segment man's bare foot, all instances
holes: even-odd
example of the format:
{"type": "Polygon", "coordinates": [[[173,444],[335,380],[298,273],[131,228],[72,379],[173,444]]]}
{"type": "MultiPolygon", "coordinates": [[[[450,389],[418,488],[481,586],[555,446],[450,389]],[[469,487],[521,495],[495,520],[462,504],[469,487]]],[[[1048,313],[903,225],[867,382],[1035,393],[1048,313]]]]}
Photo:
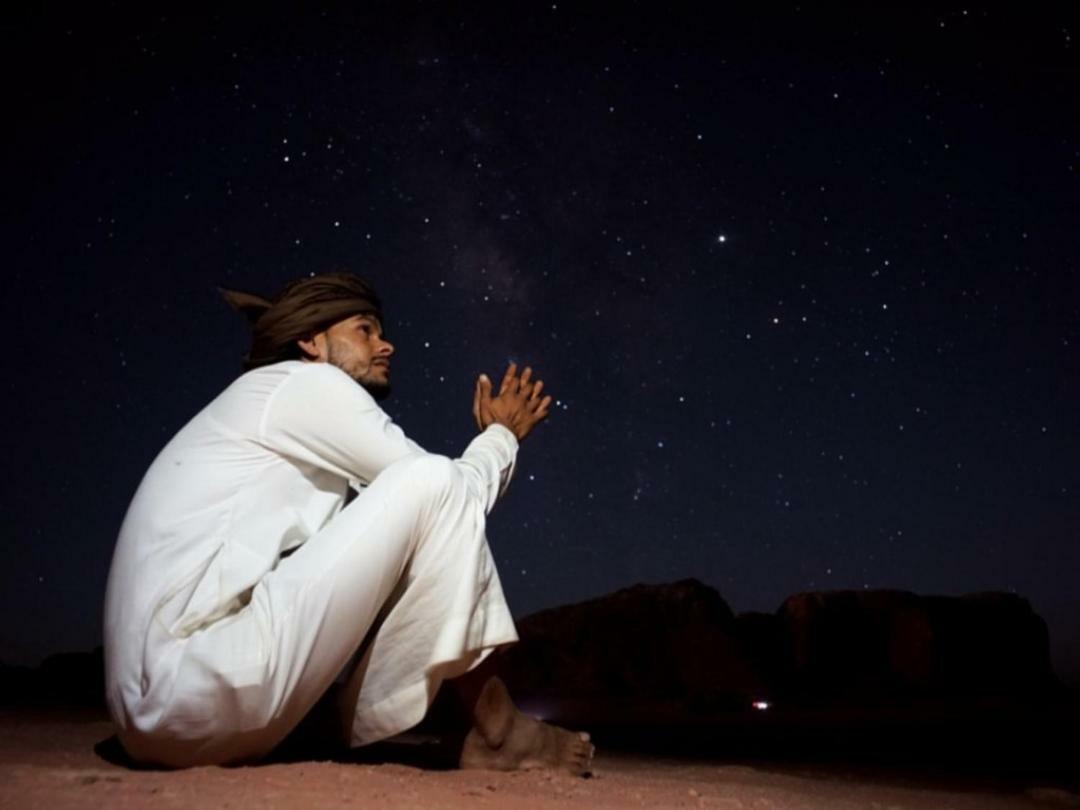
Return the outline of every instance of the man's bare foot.
{"type": "Polygon", "coordinates": [[[460,767],[499,770],[512,770],[542,768],[566,770],[577,775],[584,775],[590,772],[594,746],[590,743],[588,734],[568,731],[536,720],[523,714],[515,707],[505,686],[499,678],[493,677],[487,681],[476,703],[474,713],[474,726],[465,739],[460,758],[460,767]]]}

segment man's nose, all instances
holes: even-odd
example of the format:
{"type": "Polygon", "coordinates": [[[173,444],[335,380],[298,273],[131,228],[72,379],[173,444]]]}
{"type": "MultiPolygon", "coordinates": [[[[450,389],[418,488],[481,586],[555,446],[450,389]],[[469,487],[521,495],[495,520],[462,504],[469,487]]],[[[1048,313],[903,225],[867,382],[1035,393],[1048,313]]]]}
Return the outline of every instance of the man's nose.
{"type": "Polygon", "coordinates": [[[378,355],[390,357],[394,352],[394,345],[388,341],[380,339],[381,341],[381,345],[378,350],[378,355]]]}

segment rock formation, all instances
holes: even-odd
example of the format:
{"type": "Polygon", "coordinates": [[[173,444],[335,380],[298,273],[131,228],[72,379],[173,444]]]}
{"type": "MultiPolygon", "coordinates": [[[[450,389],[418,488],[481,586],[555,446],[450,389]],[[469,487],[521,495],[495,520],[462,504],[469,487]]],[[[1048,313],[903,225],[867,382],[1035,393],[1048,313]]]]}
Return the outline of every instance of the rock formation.
{"type": "Polygon", "coordinates": [[[869,695],[902,692],[953,694],[1021,694],[1053,684],[1047,627],[1026,600],[1012,594],[991,593],[957,597],[925,597],[906,592],[881,590],[877,591],[845,591],[798,594],[787,599],[778,612],[790,646],[793,685],[799,692],[833,694],[843,692],[869,695]]]}
{"type": "Polygon", "coordinates": [[[983,697],[1019,701],[1035,698],[1054,687],[1046,625],[1026,600],[1011,594],[990,593],[959,597],[925,597],[902,591],[844,591],[798,594],[787,599],[775,614],[750,613],[735,617],[718,592],[694,579],[663,585],[637,585],[600,598],[536,613],[519,621],[520,643],[504,656],[506,678],[521,702],[574,707],[574,715],[606,719],[628,711],[641,721],[694,722],[711,713],[748,710],[755,699],[777,700],[786,707],[833,705],[872,708],[910,699],[946,700],[983,697]]]}

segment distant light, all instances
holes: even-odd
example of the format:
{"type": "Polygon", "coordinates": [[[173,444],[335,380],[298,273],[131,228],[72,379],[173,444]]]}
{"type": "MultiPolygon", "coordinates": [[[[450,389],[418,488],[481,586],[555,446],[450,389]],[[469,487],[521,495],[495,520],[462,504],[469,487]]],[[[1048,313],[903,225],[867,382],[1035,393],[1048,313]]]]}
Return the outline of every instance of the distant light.
{"type": "Polygon", "coordinates": [[[771,705],[768,701],[761,700],[757,700],[752,702],[752,708],[759,711],[765,711],[769,709],[771,705]]]}
{"type": "Polygon", "coordinates": [[[720,236],[719,234],[717,241],[721,243],[727,242],[726,241],[726,235],[721,234],[720,236]]]}

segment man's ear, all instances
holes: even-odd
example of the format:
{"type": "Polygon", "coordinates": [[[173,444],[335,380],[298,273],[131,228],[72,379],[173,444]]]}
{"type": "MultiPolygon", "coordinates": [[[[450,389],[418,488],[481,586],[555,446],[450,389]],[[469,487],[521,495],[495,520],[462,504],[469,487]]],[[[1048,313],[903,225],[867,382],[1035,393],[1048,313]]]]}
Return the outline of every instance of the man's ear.
{"type": "Polygon", "coordinates": [[[328,355],[326,333],[323,331],[297,340],[297,344],[301,351],[305,360],[315,362],[325,362],[328,355]]]}

